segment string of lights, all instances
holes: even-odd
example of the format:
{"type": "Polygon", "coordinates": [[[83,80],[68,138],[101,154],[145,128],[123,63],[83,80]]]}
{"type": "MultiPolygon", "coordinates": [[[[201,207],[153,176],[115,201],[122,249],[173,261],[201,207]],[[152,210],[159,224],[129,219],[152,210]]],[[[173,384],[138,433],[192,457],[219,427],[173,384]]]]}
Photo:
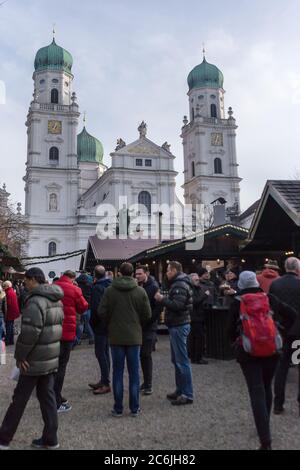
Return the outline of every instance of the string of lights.
{"type": "MultiPolygon", "coordinates": [[[[78,252],[76,252],[67,256],[63,256],[59,258],[54,258],[52,257],[46,261],[39,261],[38,264],[48,264],[55,261],[55,262],[57,261],[66,260],[80,255],[84,253],[85,251],[86,250],[82,250],[78,252]]],[[[26,267],[29,266],[31,266],[37,264],[36,260],[35,262],[26,263],[28,262],[23,263],[26,267]]]]}
{"type": "Polygon", "coordinates": [[[86,251],[84,250],[75,250],[77,251],[63,253],[61,254],[54,255],[48,256],[42,256],[28,257],[24,257],[21,259],[22,261],[43,259],[48,259],[55,260],[57,257],[66,256],[80,254],[86,251]]]}

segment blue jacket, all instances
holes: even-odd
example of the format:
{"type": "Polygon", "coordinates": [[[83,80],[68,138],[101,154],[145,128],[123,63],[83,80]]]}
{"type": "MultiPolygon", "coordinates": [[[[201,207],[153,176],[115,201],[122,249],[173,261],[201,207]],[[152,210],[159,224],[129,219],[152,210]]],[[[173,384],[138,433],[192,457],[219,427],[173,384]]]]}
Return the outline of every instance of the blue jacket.
{"type": "Polygon", "coordinates": [[[107,288],[111,286],[112,282],[111,279],[104,278],[98,280],[93,284],[91,292],[91,299],[90,303],[91,315],[90,323],[93,330],[96,335],[108,335],[107,327],[103,321],[97,316],[97,309],[101,302],[105,292],[107,288]]]}

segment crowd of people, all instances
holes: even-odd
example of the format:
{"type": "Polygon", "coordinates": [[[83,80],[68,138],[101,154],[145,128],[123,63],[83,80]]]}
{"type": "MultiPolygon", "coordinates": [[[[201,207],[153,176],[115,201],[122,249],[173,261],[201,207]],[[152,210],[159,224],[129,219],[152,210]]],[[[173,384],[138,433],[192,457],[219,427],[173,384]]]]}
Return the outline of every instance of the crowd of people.
{"type": "MultiPolygon", "coordinates": [[[[275,376],[274,414],[284,414],[285,388],[292,357],[295,340],[300,340],[300,261],[293,257],[286,260],[284,276],[280,276],[278,263],[271,260],[260,274],[231,267],[223,274],[212,275],[200,265],[189,275],[185,274],[182,265],[174,260],[167,265],[166,283],[162,288],[145,266],[134,267],[129,263],[122,264],[116,277],[103,266],[96,266],[92,276],[84,273],[79,276],[68,270],[50,285],[39,268],[31,268],[26,272],[24,287],[15,290],[8,280],[0,287],[0,334],[8,345],[13,345],[14,323],[21,313],[22,323],[15,350],[15,358],[20,374],[13,398],[0,429],[0,449],[4,450],[9,448],[32,392],[36,388],[44,423],[43,436],[31,443],[37,449],[58,449],[58,414],[72,411],[72,405],[63,393],[65,375],[72,350],[80,344],[84,331],[90,345],[94,345],[95,356],[99,366],[99,381],[87,384],[95,396],[113,393],[114,403],[111,413],[113,417],[122,417],[124,412],[123,387],[125,361],[129,377],[129,401],[130,415],[136,419],[140,413],[140,395],[153,395],[153,366],[152,355],[155,348],[158,323],[162,315],[170,337],[171,360],[174,366],[175,389],[166,395],[172,406],[193,405],[194,395],[191,364],[208,365],[206,358],[205,323],[212,306],[219,302],[231,312],[228,333],[247,385],[261,450],[272,450],[270,420],[273,403],[273,380],[275,376]],[[140,365],[143,380],[140,384],[140,365]]],[[[300,369],[299,365],[298,410],[300,415],[300,369]]]]}

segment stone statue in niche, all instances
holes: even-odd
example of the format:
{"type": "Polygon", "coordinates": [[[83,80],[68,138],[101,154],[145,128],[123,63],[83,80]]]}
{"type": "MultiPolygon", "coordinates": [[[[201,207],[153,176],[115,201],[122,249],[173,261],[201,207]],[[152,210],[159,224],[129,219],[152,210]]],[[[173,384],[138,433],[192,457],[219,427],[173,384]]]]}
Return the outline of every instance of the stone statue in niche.
{"type": "Polygon", "coordinates": [[[58,209],[58,204],[57,195],[55,194],[51,194],[49,200],[49,210],[52,211],[57,211],[58,209]]]}

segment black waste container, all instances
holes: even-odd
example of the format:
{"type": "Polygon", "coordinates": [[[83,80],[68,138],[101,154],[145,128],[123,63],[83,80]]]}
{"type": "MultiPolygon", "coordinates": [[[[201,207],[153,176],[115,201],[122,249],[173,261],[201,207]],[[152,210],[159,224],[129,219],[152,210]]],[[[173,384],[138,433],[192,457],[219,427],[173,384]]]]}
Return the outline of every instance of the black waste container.
{"type": "Polygon", "coordinates": [[[231,319],[231,314],[228,308],[224,307],[214,306],[207,310],[206,325],[206,357],[223,360],[232,360],[235,356],[230,341],[228,333],[231,319]]]}

